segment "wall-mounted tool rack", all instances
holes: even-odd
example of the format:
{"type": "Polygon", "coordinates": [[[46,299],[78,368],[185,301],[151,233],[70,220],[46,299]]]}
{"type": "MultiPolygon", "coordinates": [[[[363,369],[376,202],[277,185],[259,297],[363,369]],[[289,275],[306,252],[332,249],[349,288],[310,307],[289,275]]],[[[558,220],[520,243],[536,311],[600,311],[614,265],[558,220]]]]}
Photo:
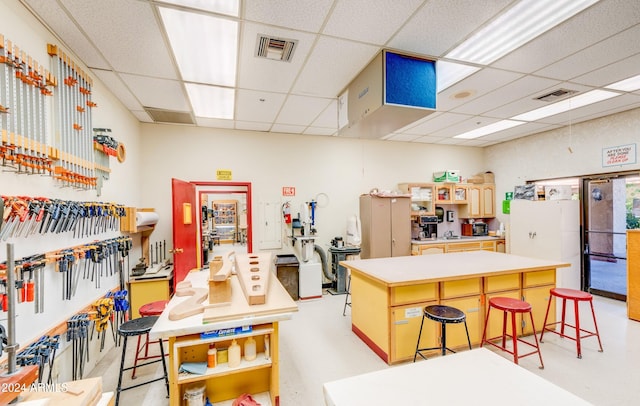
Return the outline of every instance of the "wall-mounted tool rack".
{"type": "Polygon", "coordinates": [[[51,57],[52,71],[59,84],[56,94],[54,106],[54,112],[55,144],[60,153],[58,163],[54,167],[54,178],[60,181],[65,185],[77,187],[84,189],[93,189],[97,187],[93,151],[92,117],[91,110],[98,105],[91,100],[91,89],[93,81],[72,59],[57,46],[53,44],[47,44],[47,52],[51,57]]]}
{"type": "Polygon", "coordinates": [[[55,153],[50,146],[46,132],[47,115],[46,98],[53,94],[51,88],[56,86],[57,82],[56,78],[38,62],[1,34],[0,35],[0,128],[2,139],[0,146],[0,153],[1,165],[12,169],[18,173],[35,174],[50,174],[55,153]]]}

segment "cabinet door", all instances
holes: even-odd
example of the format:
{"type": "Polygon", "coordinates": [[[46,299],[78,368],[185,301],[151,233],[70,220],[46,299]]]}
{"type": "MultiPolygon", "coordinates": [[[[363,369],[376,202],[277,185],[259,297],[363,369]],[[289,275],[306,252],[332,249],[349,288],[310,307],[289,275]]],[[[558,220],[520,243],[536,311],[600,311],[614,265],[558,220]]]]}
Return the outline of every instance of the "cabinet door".
{"type": "Polygon", "coordinates": [[[411,212],[410,199],[406,197],[395,197],[390,199],[391,223],[391,241],[387,240],[387,244],[390,244],[391,256],[409,256],[411,253],[411,212]]]}
{"type": "MultiPolygon", "coordinates": [[[[437,302],[427,302],[405,306],[396,306],[391,309],[391,320],[392,324],[391,333],[391,362],[403,361],[413,359],[421,324],[424,307],[437,304],[437,302]]],[[[439,343],[439,335],[436,323],[428,319],[425,319],[420,342],[420,348],[438,347],[439,343]]]]}
{"type": "Polygon", "coordinates": [[[447,243],[446,253],[458,252],[473,251],[477,251],[481,249],[480,242],[467,242],[463,243],[447,243]]]}
{"type": "Polygon", "coordinates": [[[445,245],[443,244],[440,244],[436,245],[424,245],[420,246],[419,253],[419,255],[423,255],[436,254],[445,253],[445,245]]]}
{"type": "Polygon", "coordinates": [[[473,185],[468,187],[468,200],[467,211],[465,214],[465,218],[477,218],[481,217],[481,186],[477,185],[473,185]]]}
{"type": "MultiPolygon", "coordinates": [[[[483,319],[482,308],[479,295],[469,297],[441,300],[441,304],[456,308],[464,312],[466,316],[466,320],[470,339],[472,345],[477,345],[481,342],[483,319]]],[[[454,349],[459,348],[461,349],[468,348],[467,338],[463,323],[458,324],[447,324],[447,336],[446,341],[447,347],[454,349]]]]}
{"type": "Polygon", "coordinates": [[[452,186],[448,184],[438,184],[435,186],[436,202],[439,204],[449,204],[453,202],[452,191],[452,186]]]}
{"type": "Polygon", "coordinates": [[[640,321],[640,230],[627,230],[627,284],[628,288],[627,299],[627,308],[628,318],[635,320],[640,321]]]}
{"type": "MultiPolygon", "coordinates": [[[[532,311],[536,332],[539,333],[542,329],[550,296],[549,290],[555,286],[553,285],[547,285],[533,288],[523,289],[523,300],[529,303],[532,307],[532,311]]],[[[523,329],[522,333],[526,335],[534,333],[531,325],[530,318],[527,316],[523,318],[523,329]]],[[[556,316],[555,298],[552,298],[551,306],[547,323],[555,322],[556,316]]]]}
{"type": "Polygon", "coordinates": [[[453,191],[452,195],[453,203],[460,204],[464,204],[468,202],[468,197],[467,199],[468,191],[468,186],[466,185],[455,185],[452,187],[453,191]]]}
{"type": "Polygon", "coordinates": [[[495,217],[495,185],[491,185],[485,184],[482,188],[482,218],[491,218],[495,217]]]}
{"type": "MultiPolygon", "coordinates": [[[[488,339],[500,336],[502,335],[504,312],[494,308],[491,312],[489,319],[487,322],[486,338],[488,339]]],[[[520,300],[520,290],[513,290],[513,291],[494,293],[486,295],[486,301],[485,320],[486,318],[486,314],[489,309],[489,300],[494,297],[505,297],[520,300]]],[[[516,323],[517,333],[521,335],[521,321],[522,319],[521,314],[516,314],[516,323]]],[[[507,312],[506,329],[507,334],[511,334],[512,331],[511,318],[507,312]]]]}

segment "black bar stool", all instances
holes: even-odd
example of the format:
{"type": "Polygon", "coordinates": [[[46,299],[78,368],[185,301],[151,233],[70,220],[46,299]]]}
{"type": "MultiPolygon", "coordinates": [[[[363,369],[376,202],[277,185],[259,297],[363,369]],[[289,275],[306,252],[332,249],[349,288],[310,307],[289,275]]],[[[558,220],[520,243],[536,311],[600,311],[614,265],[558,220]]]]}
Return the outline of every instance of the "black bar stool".
{"type": "MultiPolygon", "coordinates": [[[[169,385],[165,359],[164,356],[159,356],[160,359],[129,367],[124,367],[128,337],[145,335],[149,333],[159,316],[148,316],[131,320],[121,324],[118,328],[118,334],[124,337],[122,352],[120,369],[116,396],[115,405],[118,406],[121,392],[164,379],[167,390],[167,396],[169,396],[169,385]],[[164,376],[159,378],[154,379],[127,387],[122,388],[122,378],[124,371],[156,363],[162,361],[164,376]]],[[[164,354],[164,350],[162,340],[158,340],[160,348],[160,354],[164,354]]]]}
{"type": "Polygon", "coordinates": [[[464,323],[469,349],[472,350],[466,319],[465,313],[458,309],[453,307],[442,305],[432,305],[424,308],[420,329],[413,360],[415,363],[417,355],[420,355],[423,359],[427,359],[421,352],[431,350],[440,349],[443,356],[445,356],[447,350],[455,354],[455,351],[446,347],[446,325],[450,323],[464,323]],[[441,323],[441,347],[419,348],[422,331],[424,323],[425,317],[437,322],[441,323]]]}
{"type": "Polygon", "coordinates": [[[350,296],[350,292],[351,276],[350,271],[349,269],[349,274],[347,279],[347,283],[345,296],[345,300],[343,310],[343,316],[347,315],[346,314],[346,310],[347,306],[351,307],[351,303],[349,300],[350,296]]]}

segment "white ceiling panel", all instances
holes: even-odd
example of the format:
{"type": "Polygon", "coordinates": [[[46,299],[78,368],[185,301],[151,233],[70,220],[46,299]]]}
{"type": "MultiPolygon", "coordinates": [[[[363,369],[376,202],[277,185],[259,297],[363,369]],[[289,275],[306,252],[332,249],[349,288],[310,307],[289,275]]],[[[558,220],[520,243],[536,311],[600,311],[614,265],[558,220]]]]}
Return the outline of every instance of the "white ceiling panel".
{"type": "Polygon", "coordinates": [[[601,41],[638,23],[640,19],[640,8],[636,0],[610,0],[599,2],[553,29],[494,63],[495,67],[530,73],[540,69],[601,41]]]}
{"type": "Polygon", "coordinates": [[[245,23],[243,27],[240,61],[238,72],[238,87],[241,88],[280,92],[286,93],[290,90],[297,75],[306,60],[315,39],[316,35],[302,32],[282,29],[257,24],[245,23]],[[274,60],[255,56],[257,39],[258,35],[265,35],[274,38],[297,40],[292,60],[288,62],[274,60]]]}
{"type": "Polygon", "coordinates": [[[611,61],[618,61],[640,53],[640,24],[600,42],[593,46],[585,49],[540,70],[534,73],[537,75],[555,78],[562,80],[570,80],[585,73],[596,70],[611,63],[611,61]],[[606,59],[599,57],[604,54],[608,54],[606,59]]]}
{"type": "Polygon", "coordinates": [[[277,118],[276,122],[279,124],[290,124],[306,126],[309,123],[314,121],[326,108],[330,104],[332,100],[319,98],[314,98],[303,96],[292,95],[287,98],[281,111],[277,118]]]}
{"type": "Polygon", "coordinates": [[[104,0],[98,1],[72,0],[62,0],[67,9],[72,10],[75,19],[90,40],[102,53],[116,71],[151,76],[169,79],[177,79],[176,70],[157,23],[152,6],[146,2],[141,2],[126,0],[104,0]]]}
{"type": "Polygon", "coordinates": [[[323,34],[379,45],[384,45],[415,11],[423,2],[423,0],[404,0],[400,2],[387,0],[350,0],[337,2],[323,30],[323,34]],[[353,21],[360,21],[362,24],[353,24],[353,21]]]}
{"type": "MultiPolygon", "coordinates": [[[[429,56],[446,62],[448,52],[523,0],[467,1],[463,0],[240,0],[240,17],[226,17],[239,23],[236,73],[234,116],[228,120],[196,118],[196,126],[261,132],[268,136],[272,131],[333,137],[337,127],[337,97],[372,59],[384,49],[429,56]],[[257,35],[298,40],[291,62],[279,62],[255,57],[257,35]]],[[[452,138],[467,131],[548,105],[533,98],[563,88],[585,92],[640,74],[640,0],[599,0],[596,4],[532,40],[488,66],[478,65],[475,73],[437,94],[437,112],[380,137],[387,142],[415,142],[448,145],[487,146],[573,123],[639,107],[640,89],[626,95],[473,140],[452,138]]],[[[201,15],[218,15],[188,6],[173,6],[158,0],[17,0],[44,22],[68,53],[78,56],[80,65],[90,67],[93,75],[142,122],[152,122],[142,106],[194,114],[177,69],[179,57],[170,49],[160,15],[160,7],[174,7],[201,15]]],[[[191,43],[202,55],[201,38],[195,38],[191,43]]],[[[269,49],[272,57],[279,45],[276,40],[269,49]]],[[[198,56],[187,62],[204,66],[198,56]]],[[[6,6],[7,2],[0,2],[0,14],[6,6]]]]}
{"type": "Polygon", "coordinates": [[[479,27],[509,4],[512,0],[477,1],[473,2],[462,0],[432,0],[426,2],[397,34],[388,42],[391,48],[406,50],[424,55],[441,56],[463,40],[479,27]]]}
{"type": "Polygon", "coordinates": [[[238,90],[236,93],[236,119],[243,121],[251,121],[273,123],[278,113],[282,107],[286,97],[285,93],[271,93],[246,90],[238,90]]]}
{"type": "Polygon", "coordinates": [[[100,81],[104,83],[109,90],[130,110],[142,110],[142,106],[117,75],[111,71],[104,71],[92,69],[92,74],[96,76],[100,81]]]}
{"type": "Polygon", "coordinates": [[[143,106],[170,110],[183,111],[189,111],[190,107],[182,88],[182,84],[176,81],[138,76],[126,74],[122,74],[121,77],[125,83],[137,98],[143,106]]]}
{"type": "Polygon", "coordinates": [[[258,22],[266,24],[295,29],[302,31],[317,32],[320,30],[333,4],[333,0],[272,0],[268,1],[260,0],[244,0],[244,16],[246,20],[258,22]]]}
{"type": "Polygon", "coordinates": [[[378,47],[327,37],[320,37],[293,88],[294,93],[327,97],[336,97],[379,51],[378,47]]]}
{"type": "MultiPolygon", "coordinates": [[[[495,90],[491,92],[487,92],[482,95],[471,100],[452,110],[454,112],[468,114],[485,114],[489,111],[493,110],[511,103],[519,99],[524,95],[530,95],[542,92],[544,90],[558,85],[560,82],[544,78],[532,76],[525,76],[517,80],[495,90]]],[[[502,115],[497,117],[506,118],[511,117],[502,115]]]]}

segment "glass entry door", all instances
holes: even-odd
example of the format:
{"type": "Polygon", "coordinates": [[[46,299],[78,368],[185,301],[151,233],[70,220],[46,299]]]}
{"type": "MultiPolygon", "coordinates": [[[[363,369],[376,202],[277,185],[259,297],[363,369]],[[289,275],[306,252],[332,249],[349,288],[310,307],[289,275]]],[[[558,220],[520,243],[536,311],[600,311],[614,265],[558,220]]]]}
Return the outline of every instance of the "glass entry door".
{"type": "Polygon", "coordinates": [[[584,229],[584,280],[586,290],[596,294],[620,300],[626,300],[627,290],[627,283],[626,232],[629,221],[629,214],[632,210],[634,196],[638,198],[638,176],[602,176],[596,179],[583,179],[584,229]]]}

